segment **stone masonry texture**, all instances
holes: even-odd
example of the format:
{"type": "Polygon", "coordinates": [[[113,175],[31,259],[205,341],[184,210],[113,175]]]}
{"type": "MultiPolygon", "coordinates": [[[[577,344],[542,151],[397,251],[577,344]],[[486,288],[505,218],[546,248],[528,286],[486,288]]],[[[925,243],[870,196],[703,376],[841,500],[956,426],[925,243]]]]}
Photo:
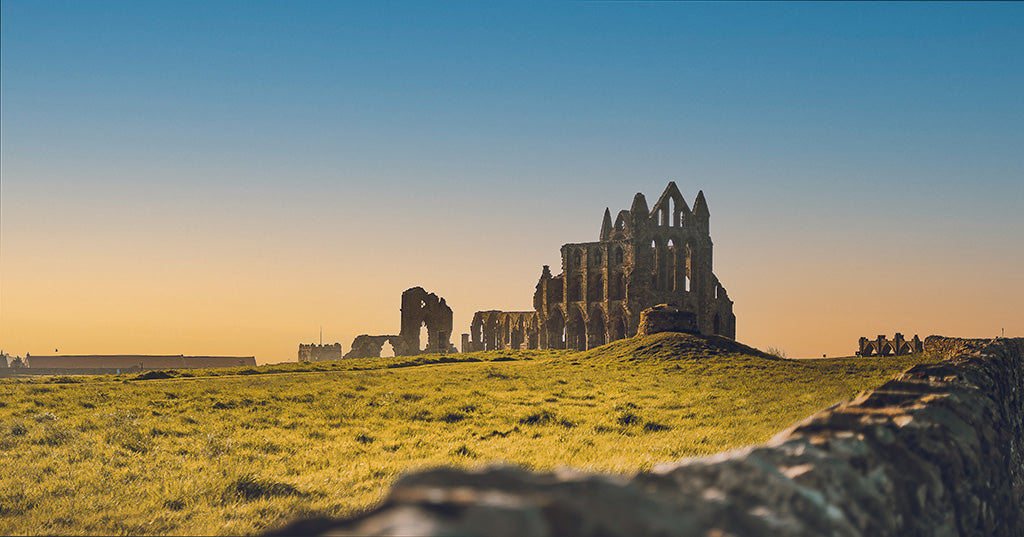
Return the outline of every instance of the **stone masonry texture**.
{"type": "Polygon", "coordinates": [[[359,517],[341,521],[321,519],[298,521],[276,532],[280,535],[585,536],[760,536],[1024,536],[1024,338],[985,341],[955,339],[928,337],[932,349],[942,349],[948,357],[938,364],[914,366],[877,389],[813,414],[764,444],[709,457],[686,459],[628,477],[565,472],[533,473],[512,467],[494,467],[471,471],[440,469],[410,474],[400,479],[380,506],[359,517]]]}
{"type": "Polygon", "coordinates": [[[661,304],[641,312],[638,335],[649,335],[664,332],[678,332],[694,334],[698,333],[696,317],[692,312],[683,311],[673,305],[661,304]]]}

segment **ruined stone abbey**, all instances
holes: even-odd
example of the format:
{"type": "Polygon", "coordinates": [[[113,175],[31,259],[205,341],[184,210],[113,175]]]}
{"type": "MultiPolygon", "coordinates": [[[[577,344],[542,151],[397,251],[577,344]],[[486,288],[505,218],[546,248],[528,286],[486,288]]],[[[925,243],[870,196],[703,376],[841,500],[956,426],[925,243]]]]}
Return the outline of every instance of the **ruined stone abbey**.
{"type": "MultiPolygon", "coordinates": [[[[399,335],[359,335],[354,340],[350,351],[343,358],[358,358],[379,357],[385,343],[392,345],[396,356],[408,356],[424,353],[443,353],[456,352],[450,341],[453,324],[453,312],[444,299],[419,287],[414,287],[403,292],[401,299],[401,327],[399,335]],[[420,327],[426,327],[427,339],[425,349],[420,347],[420,327]]],[[[300,345],[300,361],[302,361],[303,345],[300,345]]]]}
{"type": "MultiPolygon", "coordinates": [[[[712,269],[712,243],[709,232],[710,211],[702,191],[697,193],[692,210],[672,181],[651,209],[642,193],[637,193],[629,210],[621,210],[613,221],[610,210],[606,208],[598,242],[564,244],[561,248],[562,266],[560,274],[553,275],[548,265],[543,267],[533,298],[534,311],[479,311],[474,314],[469,334],[462,334],[462,352],[503,349],[589,349],[638,334],[642,311],[657,305],[668,305],[677,326],[699,334],[735,338],[735,320],[732,303],[712,269]]],[[[385,342],[392,345],[397,356],[456,351],[449,341],[452,333],[452,311],[439,296],[415,286],[402,294],[400,335],[357,335],[346,358],[378,357],[385,342]],[[425,324],[429,337],[425,348],[420,349],[419,330],[425,324]]],[[[314,355],[328,352],[310,345],[300,345],[299,361],[318,360],[314,355]]],[[[332,357],[341,350],[330,347],[332,357]]]]}
{"type": "Polygon", "coordinates": [[[712,243],[709,232],[710,211],[702,191],[697,194],[691,211],[674,182],[670,182],[651,210],[642,192],[636,194],[630,209],[620,211],[613,222],[610,210],[606,208],[598,242],[564,244],[561,248],[562,271],[554,276],[547,265],[543,267],[533,298],[534,312],[479,311],[473,317],[470,334],[463,334],[463,351],[503,349],[588,349],[637,334],[641,311],[659,304],[670,304],[693,315],[696,333],[735,338],[735,320],[730,299],[712,269],[712,243]]]}

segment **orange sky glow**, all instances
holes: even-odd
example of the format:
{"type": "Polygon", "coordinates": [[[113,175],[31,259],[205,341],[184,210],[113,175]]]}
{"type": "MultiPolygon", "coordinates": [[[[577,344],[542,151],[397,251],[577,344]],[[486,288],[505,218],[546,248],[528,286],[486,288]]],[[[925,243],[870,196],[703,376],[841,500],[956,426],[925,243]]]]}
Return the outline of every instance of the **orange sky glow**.
{"type": "Polygon", "coordinates": [[[638,191],[652,203],[672,180],[690,205],[702,189],[710,207],[715,272],[734,302],[738,341],[760,348],[775,347],[796,358],[853,355],[859,336],[1024,336],[1024,69],[1024,4],[565,3],[537,9],[502,3],[327,3],[239,5],[163,2],[3,3],[0,19],[0,349],[9,354],[125,354],[254,355],[259,363],[294,361],[299,343],[339,342],[347,352],[355,335],[398,333],[400,293],[415,285],[442,296],[453,309],[456,346],[476,310],[529,310],[543,264],[559,273],[561,244],[598,240],[603,209],[626,210],[638,191]]]}

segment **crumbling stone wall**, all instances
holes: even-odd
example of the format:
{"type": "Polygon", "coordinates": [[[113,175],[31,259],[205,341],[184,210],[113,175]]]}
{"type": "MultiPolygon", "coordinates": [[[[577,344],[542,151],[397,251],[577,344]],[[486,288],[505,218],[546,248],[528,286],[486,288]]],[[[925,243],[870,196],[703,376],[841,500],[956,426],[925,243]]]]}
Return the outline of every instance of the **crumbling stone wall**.
{"type": "Polygon", "coordinates": [[[982,347],[996,342],[998,340],[992,339],[979,339],[949,338],[936,335],[930,335],[924,340],[923,347],[925,353],[946,358],[952,358],[970,352],[973,348],[982,347]]]}
{"type": "Polygon", "coordinates": [[[680,332],[694,334],[698,333],[696,317],[692,312],[684,311],[673,305],[661,304],[641,311],[638,335],[650,335],[663,332],[680,332]]]}
{"type": "Polygon", "coordinates": [[[816,413],[762,445],[709,457],[682,460],[628,477],[563,472],[540,474],[506,466],[470,471],[438,469],[401,477],[380,507],[347,521],[309,520],[282,529],[278,535],[474,535],[571,536],[595,535],[736,536],[1020,536],[1024,535],[1024,338],[998,340],[982,347],[971,345],[939,364],[915,366],[875,390],[816,413]]]}
{"type": "Polygon", "coordinates": [[[403,292],[401,302],[401,330],[398,344],[395,348],[396,355],[403,356],[425,353],[446,353],[451,351],[450,339],[453,327],[453,312],[444,299],[433,293],[427,293],[422,287],[414,287],[403,292]],[[420,349],[420,326],[426,326],[428,340],[425,348],[420,349]]]}
{"type": "Polygon", "coordinates": [[[384,343],[390,343],[397,353],[398,348],[394,342],[399,340],[398,336],[390,335],[368,335],[364,334],[356,337],[353,341],[350,351],[344,355],[344,359],[355,358],[367,358],[380,357],[384,343]]]}
{"type": "Polygon", "coordinates": [[[539,326],[537,313],[533,311],[521,312],[489,311],[480,311],[475,313],[471,324],[469,345],[462,352],[504,349],[524,349],[538,348],[538,342],[537,335],[539,326]]]}
{"type": "Polygon", "coordinates": [[[649,210],[644,194],[637,193],[629,210],[620,211],[613,222],[610,209],[606,208],[598,242],[564,244],[561,249],[562,272],[553,276],[549,266],[544,266],[534,293],[534,312],[478,311],[470,330],[472,350],[491,350],[491,336],[485,320],[482,328],[478,327],[477,316],[494,317],[499,314],[533,316],[523,323],[525,332],[522,337],[504,337],[499,327],[494,333],[502,344],[492,348],[566,348],[584,350],[637,334],[642,310],[666,302],[694,315],[697,333],[735,338],[735,318],[732,301],[712,270],[712,243],[709,232],[710,212],[703,192],[698,192],[691,211],[674,182],[670,182],[653,208],[649,210]]]}
{"type": "Polygon", "coordinates": [[[354,340],[350,351],[343,358],[364,358],[379,357],[384,344],[390,342],[397,356],[408,356],[424,353],[440,353],[457,352],[450,342],[453,325],[453,312],[444,299],[433,293],[429,293],[420,287],[413,287],[403,292],[401,299],[401,331],[399,335],[359,335],[354,340]],[[420,326],[426,326],[428,339],[425,349],[420,349],[420,326]]]}

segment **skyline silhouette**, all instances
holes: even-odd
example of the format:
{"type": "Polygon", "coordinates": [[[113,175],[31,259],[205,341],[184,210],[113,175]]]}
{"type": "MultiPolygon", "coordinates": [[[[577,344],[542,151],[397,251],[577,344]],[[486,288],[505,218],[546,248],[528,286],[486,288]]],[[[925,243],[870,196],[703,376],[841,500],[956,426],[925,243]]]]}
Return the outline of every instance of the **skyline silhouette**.
{"type": "Polygon", "coordinates": [[[384,333],[398,325],[400,292],[418,285],[445,298],[454,312],[454,342],[480,309],[528,310],[541,265],[557,270],[561,244],[598,240],[600,214],[641,192],[650,197],[674,180],[688,202],[702,189],[709,200],[715,271],[735,301],[737,341],[760,348],[778,347],[792,357],[853,355],[859,337],[898,333],[976,337],[1024,335],[1020,312],[1024,304],[1024,101],[1024,7],[1019,4],[799,4],[581,3],[546,5],[276,3],[42,3],[4,1],[0,18],[0,347],[9,354],[137,354],[254,355],[259,363],[295,360],[299,343],[340,342],[347,350],[355,335],[384,333]]]}

